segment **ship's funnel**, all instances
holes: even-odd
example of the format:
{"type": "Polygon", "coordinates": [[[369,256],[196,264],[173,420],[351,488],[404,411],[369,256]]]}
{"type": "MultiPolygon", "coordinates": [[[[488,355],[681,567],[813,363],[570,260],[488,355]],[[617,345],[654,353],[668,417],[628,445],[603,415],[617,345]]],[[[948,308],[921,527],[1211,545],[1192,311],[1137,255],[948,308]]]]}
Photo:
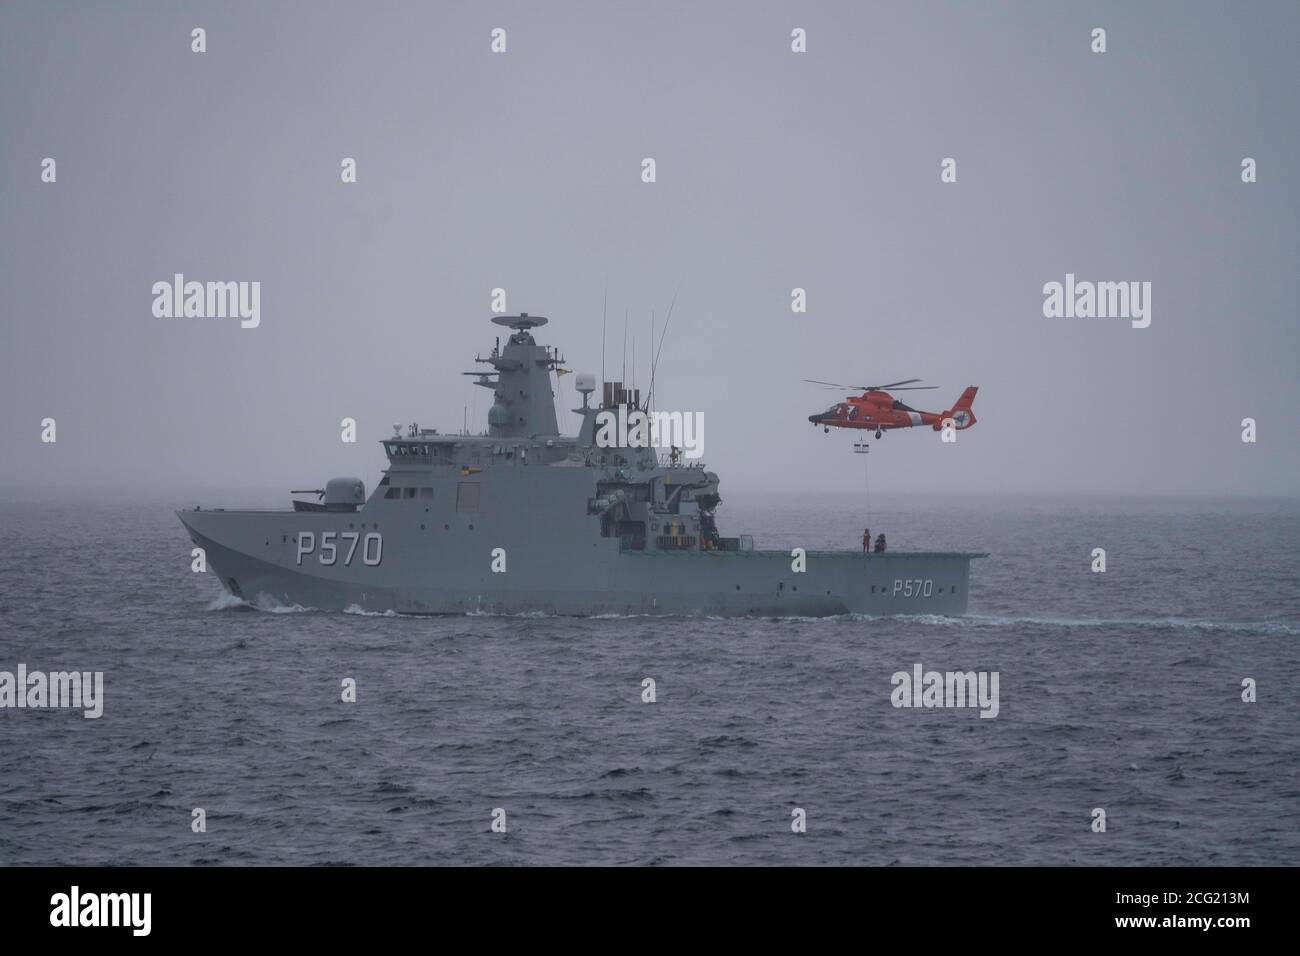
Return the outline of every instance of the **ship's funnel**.
{"type": "Polygon", "coordinates": [[[625,388],[623,382],[604,382],[602,408],[614,408],[625,404],[631,408],[640,408],[640,394],[639,389],[633,389],[625,388]]]}

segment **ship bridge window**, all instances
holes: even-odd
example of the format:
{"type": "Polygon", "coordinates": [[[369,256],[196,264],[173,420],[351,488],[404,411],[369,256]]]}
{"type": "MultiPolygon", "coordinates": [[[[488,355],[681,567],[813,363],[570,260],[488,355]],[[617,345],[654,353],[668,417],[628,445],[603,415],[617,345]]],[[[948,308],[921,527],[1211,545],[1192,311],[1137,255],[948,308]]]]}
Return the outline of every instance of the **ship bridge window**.
{"type": "Polygon", "coordinates": [[[385,449],[390,458],[399,457],[429,458],[436,454],[435,448],[426,443],[385,442],[385,449]]]}
{"type": "Polygon", "coordinates": [[[384,497],[387,499],[396,499],[401,497],[401,489],[397,487],[390,487],[386,491],[384,497]]]}
{"type": "Polygon", "coordinates": [[[414,487],[408,487],[403,489],[404,497],[408,499],[414,499],[417,495],[418,489],[414,487]]]}

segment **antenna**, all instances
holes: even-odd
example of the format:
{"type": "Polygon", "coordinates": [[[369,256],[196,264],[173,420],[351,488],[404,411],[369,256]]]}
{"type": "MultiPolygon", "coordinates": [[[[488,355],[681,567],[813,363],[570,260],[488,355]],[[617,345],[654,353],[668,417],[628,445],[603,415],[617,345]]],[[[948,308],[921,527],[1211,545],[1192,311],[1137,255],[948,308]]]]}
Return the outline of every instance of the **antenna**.
{"type": "Polygon", "coordinates": [[[621,379],[621,383],[626,382],[626,363],[627,341],[627,332],[629,317],[629,311],[625,309],[625,324],[623,346],[623,359],[621,379]]]}
{"type": "Polygon", "coordinates": [[[606,277],[604,295],[602,309],[602,354],[601,377],[602,389],[605,379],[606,338],[606,322],[608,291],[608,280],[606,277]]]}
{"type": "Polygon", "coordinates": [[[675,305],[676,300],[680,287],[680,282],[672,298],[657,348],[652,338],[652,346],[653,352],[651,366],[651,380],[649,392],[647,398],[647,409],[653,392],[658,360],[675,305]]]}
{"type": "Polygon", "coordinates": [[[650,389],[647,394],[645,407],[648,412],[650,409],[650,402],[653,392],[654,370],[655,325],[655,313],[652,309],[651,320],[651,333],[650,337],[651,357],[651,366],[650,389]]]}

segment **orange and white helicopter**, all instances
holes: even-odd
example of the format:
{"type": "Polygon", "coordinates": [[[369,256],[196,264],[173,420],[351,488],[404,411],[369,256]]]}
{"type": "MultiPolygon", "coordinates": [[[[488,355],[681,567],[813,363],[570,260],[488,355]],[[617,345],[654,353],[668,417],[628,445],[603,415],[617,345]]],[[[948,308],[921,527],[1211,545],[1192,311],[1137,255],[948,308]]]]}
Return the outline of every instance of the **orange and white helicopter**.
{"type": "Polygon", "coordinates": [[[852,396],[821,413],[809,416],[809,421],[829,432],[831,427],[869,430],[874,430],[877,440],[887,430],[929,425],[936,431],[942,430],[944,421],[951,419],[955,429],[962,430],[971,426],[977,421],[971,408],[978,389],[974,386],[966,388],[952,408],[942,412],[929,412],[917,410],[893,398],[886,389],[898,391],[933,389],[937,386],[919,386],[911,384],[922,380],[910,379],[885,385],[865,386],[842,385],[812,380],[803,381],[831,388],[862,390],[861,396],[852,396]]]}

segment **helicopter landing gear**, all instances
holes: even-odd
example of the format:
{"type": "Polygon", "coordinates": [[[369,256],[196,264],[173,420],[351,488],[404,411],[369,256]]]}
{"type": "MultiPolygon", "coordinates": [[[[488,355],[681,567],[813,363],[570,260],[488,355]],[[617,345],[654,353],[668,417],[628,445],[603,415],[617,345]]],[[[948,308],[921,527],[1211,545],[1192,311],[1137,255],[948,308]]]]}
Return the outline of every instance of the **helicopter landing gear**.
{"type": "Polygon", "coordinates": [[[883,434],[882,430],[877,429],[875,433],[875,439],[881,439],[883,434]]]}
{"type": "Polygon", "coordinates": [[[829,427],[825,426],[824,427],[824,433],[828,434],[829,432],[829,427]]]}

